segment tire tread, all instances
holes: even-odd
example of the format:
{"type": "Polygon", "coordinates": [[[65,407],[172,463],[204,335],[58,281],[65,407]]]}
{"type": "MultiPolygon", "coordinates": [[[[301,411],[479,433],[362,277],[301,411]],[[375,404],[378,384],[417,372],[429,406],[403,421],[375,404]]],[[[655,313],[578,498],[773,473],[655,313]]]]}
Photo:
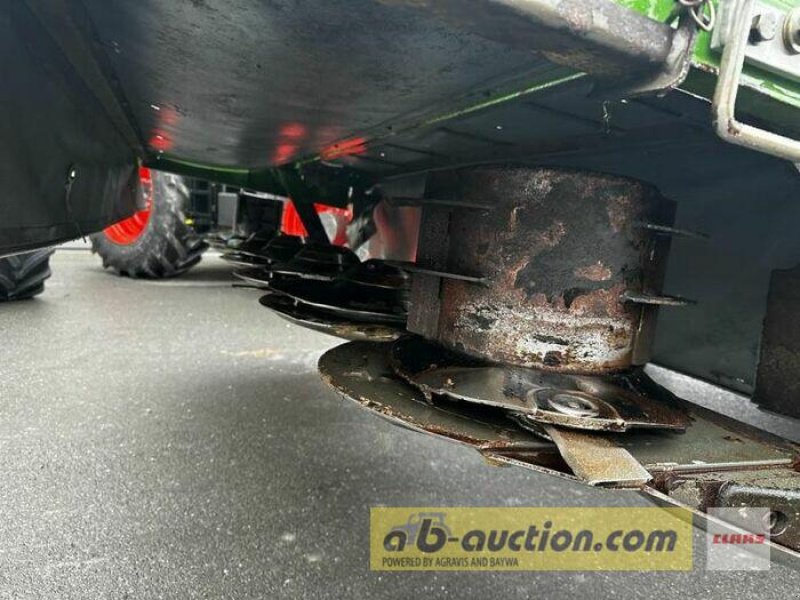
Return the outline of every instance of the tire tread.
{"type": "Polygon", "coordinates": [[[200,262],[203,253],[209,246],[186,224],[184,209],[189,200],[189,190],[179,176],[151,170],[153,185],[153,208],[148,225],[139,240],[129,246],[121,246],[112,242],[101,232],[90,237],[93,249],[102,259],[103,267],[112,269],[121,275],[137,278],[159,279],[181,275],[200,262]]]}
{"type": "Polygon", "coordinates": [[[49,259],[53,252],[52,248],[47,248],[8,257],[0,259],[0,302],[27,299],[42,293],[44,289],[44,282],[51,274],[49,259]]]}

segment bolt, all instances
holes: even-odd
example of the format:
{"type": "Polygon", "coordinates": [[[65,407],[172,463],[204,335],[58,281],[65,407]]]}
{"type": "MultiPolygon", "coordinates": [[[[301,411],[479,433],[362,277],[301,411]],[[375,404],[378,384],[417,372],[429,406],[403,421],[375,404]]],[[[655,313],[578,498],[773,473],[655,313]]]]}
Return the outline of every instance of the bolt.
{"type": "Polygon", "coordinates": [[[793,9],[786,18],[784,25],[784,40],[787,50],[796,54],[800,54],[800,7],[793,9]]]}
{"type": "Polygon", "coordinates": [[[563,414],[578,417],[596,417],[600,415],[600,410],[597,404],[588,398],[582,395],[580,396],[569,393],[559,392],[550,397],[547,402],[550,408],[563,414]]]}
{"type": "Polygon", "coordinates": [[[775,13],[763,13],[754,16],[751,24],[750,37],[751,42],[756,43],[773,40],[777,36],[779,25],[778,18],[775,13]]]}
{"type": "Polygon", "coordinates": [[[782,535],[788,528],[788,518],[786,514],[777,510],[771,510],[764,515],[764,522],[763,524],[768,533],[772,536],[776,537],[782,535]]]}

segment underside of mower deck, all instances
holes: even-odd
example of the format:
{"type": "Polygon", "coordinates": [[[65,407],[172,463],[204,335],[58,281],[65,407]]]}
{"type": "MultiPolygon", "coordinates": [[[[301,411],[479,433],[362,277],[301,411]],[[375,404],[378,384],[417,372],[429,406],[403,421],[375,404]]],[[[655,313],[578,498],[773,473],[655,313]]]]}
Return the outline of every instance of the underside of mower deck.
{"type": "Polygon", "coordinates": [[[137,205],[138,168],[143,166],[292,198],[307,235],[251,239],[226,251],[244,285],[265,290],[260,303],[294,322],[354,341],[329,351],[319,362],[324,379],[343,395],[399,424],[473,446],[489,459],[612,488],[636,488],[667,504],[683,505],[701,514],[711,507],[768,506],[772,541],[789,555],[800,551],[800,478],[797,446],[691,405],[651,380],[642,368],[652,361],[747,395],[765,409],[800,419],[796,379],[800,368],[800,330],[793,315],[800,297],[800,172],[800,3],[787,0],[354,0],[302,1],[29,0],[3,3],[2,172],[7,192],[0,209],[0,249],[7,255],[95,232],[145,207],[137,205]],[[313,203],[349,208],[354,214],[352,239],[380,238],[369,255],[330,242],[313,203]]]}

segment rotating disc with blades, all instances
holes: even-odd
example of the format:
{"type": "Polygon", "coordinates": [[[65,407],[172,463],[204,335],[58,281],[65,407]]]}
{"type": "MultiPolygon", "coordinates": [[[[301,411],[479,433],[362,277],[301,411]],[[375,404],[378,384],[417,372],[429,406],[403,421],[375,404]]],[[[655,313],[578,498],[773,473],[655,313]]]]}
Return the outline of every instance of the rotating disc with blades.
{"type": "Polygon", "coordinates": [[[404,333],[404,329],[390,324],[369,323],[351,320],[334,314],[323,312],[283,294],[277,293],[271,293],[260,298],[261,305],[273,311],[281,317],[290,322],[313,330],[349,340],[362,340],[380,342],[386,342],[395,340],[404,333]]]}
{"type": "Polygon", "coordinates": [[[361,262],[352,250],[344,247],[332,245],[309,243],[288,260],[276,263],[272,268],[273,273],[284,278],[296,278],[310,280],[333,281],[355,265],[361,262]]]}
{"type": "Polygon", "coordinates": [[[524,423],[526,419],[536,424],[547,424],[580,429],[621,432],[632,428],[685,429],[688,423],[684,412],[667,401],[659,401],[637,392],[631,380],[620,380],[624,375],[617,376],[617,382],[609,376],[578,376],[510,366],[492,365],[443,348],[437,344],[417,336],[406,336],[393,343],[390,355],[392,364],[397,373],[428,396],[439,395],[457,400],[499,407],[518,414],[517,421],[524,423]]]}
{"type": "Polygon", "coordinates": [[[404,326],[407,316],[405,308],[402,303],[376,299],[360,290],[354,290],[351,283],[343,282],[331,282],[315,280],[291,278],[279,278],[269,284],[271,289],[327,313],[360,322],[394,323],[404,326]]]}

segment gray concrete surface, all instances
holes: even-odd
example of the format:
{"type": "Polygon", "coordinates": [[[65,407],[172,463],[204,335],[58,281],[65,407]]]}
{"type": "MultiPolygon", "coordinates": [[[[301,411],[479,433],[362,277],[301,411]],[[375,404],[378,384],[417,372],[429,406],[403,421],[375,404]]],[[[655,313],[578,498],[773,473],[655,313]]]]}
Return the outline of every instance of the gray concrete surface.
{"type": "Polygon", "coordinates": [[[600,491],[511,468],[491,468],[472,451],[394,427],[340,399],[316,376],[315,358],[338,341],[288,325],[258,305],[256,291],[230,289],[229,268],[212,256],[185,278],[166,282],[141,282],[110,276],[86,250],[59,251],[53,259],[54,275],[40,299],[0,307],[2,374],[0,381],[0,598],[534,598],[738,598],[783,599],[799,597],[799,573],[776,564],[769,573],[707,573],[699,531],[695,571],[684,573],[377,573],[368,570],[368,510],[374,505],[649,506],[639,496],[600,491]]]}

